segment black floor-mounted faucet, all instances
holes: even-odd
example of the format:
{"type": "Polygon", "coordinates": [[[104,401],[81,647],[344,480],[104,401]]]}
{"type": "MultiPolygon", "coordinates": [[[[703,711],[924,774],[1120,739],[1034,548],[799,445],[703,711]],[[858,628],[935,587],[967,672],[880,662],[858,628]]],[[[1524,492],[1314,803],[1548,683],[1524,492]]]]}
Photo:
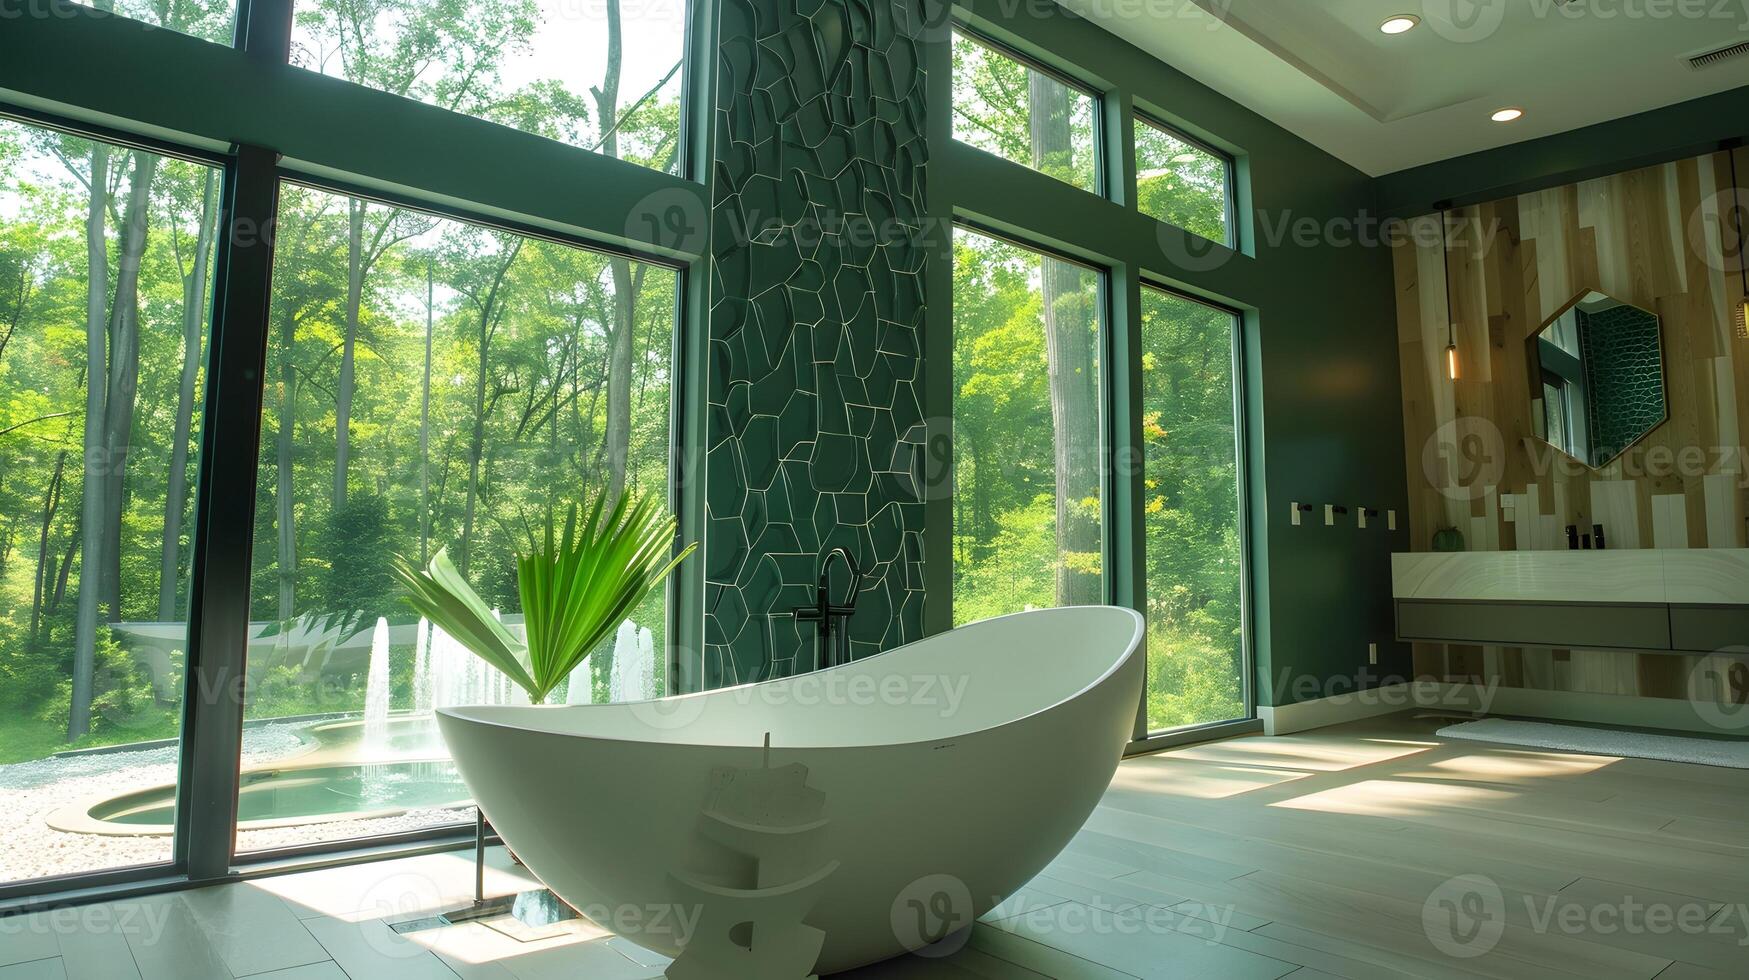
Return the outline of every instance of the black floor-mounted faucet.
{"type": "Polygon", "coordinates": [[[843,621],[854,615],[862,577],[862,573],[848,550],[843,547],[835,547],[825,555],[821,566],[813,605],[793,608],[791,612],[797,622],[816,621],[817,668],[830,667],[849,662],[848,629],[843,621]],[[843,604],[833,604],[830,599],[829,574],[834,559],[841,559],[850,573],[850,587],[843,604]],[[833,641],[835,634],[839,640],[835,647],[833,641]]]}

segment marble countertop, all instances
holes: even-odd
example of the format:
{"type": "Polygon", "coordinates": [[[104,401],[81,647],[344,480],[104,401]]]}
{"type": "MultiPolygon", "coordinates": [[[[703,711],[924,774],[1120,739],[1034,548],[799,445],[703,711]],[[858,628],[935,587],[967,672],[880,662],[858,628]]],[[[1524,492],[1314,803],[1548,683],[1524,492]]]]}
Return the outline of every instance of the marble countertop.
{"type": "Polygon", "coordinates": [[[1532,551],[1393,554],[1393,595],[1400,599],[1600,603],[1749,604],[1749,549],[1623,549],[1599,551],[1532,551]]]}

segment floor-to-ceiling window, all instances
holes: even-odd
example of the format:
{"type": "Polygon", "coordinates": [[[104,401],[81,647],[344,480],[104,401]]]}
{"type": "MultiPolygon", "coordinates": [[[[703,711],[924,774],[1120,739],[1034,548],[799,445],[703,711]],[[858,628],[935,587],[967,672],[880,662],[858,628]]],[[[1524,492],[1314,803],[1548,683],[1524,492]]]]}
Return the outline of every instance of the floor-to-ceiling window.
{"type": "MultiPolygon", "coordinates": [[[[677,276],[671,269],[296,184],[281,189],[256,511],[247,722],[239,810],[239,851],[249,851],[415,829],[471,818],[463,788],[434,729],[433,706],[526,701],[504,678],[407,610],[389,567],[395,555],[423,564],[441,548],[514,630],[520,621],[514,553],[542,533],[548,515],[601,493],[665,493],[668,481],[677,276]]],[[[660,590],[570,680],[564,700],[575,703],[655,697],[664,690],[665,603],[660,590]]]]}
{"type": "Polygon", "coordinates": [[[213,259],[221,172],[213,166],[0,119],[0,824],[0,883],[170,861],[171,837],[128,832],[143,796],[175,800],[188,628],[189,569],[213,259]]]}
{"type": "Polygon", "coordinates": [[[1238,318],[1232,312],[1146,285],[1141,292],[1142,388],[1145,551],[1148,633],[1147,723],[1152,731],[1224,721],[1246,716],[1245,673],[1244,555],[1236,392],[1238,318]]]}
{"type": "Polygon", "coordinates": [[[1104,602],[1102,513],[1103,485],[1101,365],[1104,322],[1104,275],[1097,270],[963,227],[955,232],[953,280],[954,325],[954,621],[959,624],[1031,608],[1104,602]]]}
{"type": "MultiPolygon", "coordinates": [[[[685,513],[688,490],[672,486],[683,287],[705,244],[686,234],[705,209],[703,143],[682,106],[695,4],[397,3],[255,0],[240,21],[230,0],[159,4],[120,0],[8,19],[0,69],[64,43],[68,53],[6,76],[0,101],[0,820],[0,901],[163,874],[218,875],[232,862],[444,828],[472,816],[430,721],[436,705],[518,699],[504,681],[404,607],[389,571],[394,556],[422,562],[443,548],[515,631],[520,620],[512,554],[569,504],[623,492],[653,495],[685,513]],[[236,792],[235,853],[227,808],[236,792]]],[[[577,703],[664,694],[671,634],[698,627],[675,603],[679,588],[651,596],[557,695],[577,703]]]]}
{"type": "MultiPolygon", "coordinates": [[[[1239,256],[1238,165],[1234,154],[1168,120],[1172,114],[1073,79],[1048,50],[969,17],[951,36],[952,134],[955,140],[1069,185],[1035,181],[1038,198],[982,199],[960,215],[953,251],[951,396],[953,443],[952,621],[956,625],[1031,607],[1130,600],[1148,616],[1148,682],[1136,738],[1249,717],[1241,415],[1237,397],[1239,321],[1237,314],[1149,284],[1173,282],[1186,249],[1198,265],[1218,267],[1239,256]],[[1108,198],[1149,221],[1141,236],[1062,224],[1079,190],[1089,213],[1106,213],[1108,198]],[[1070,254],[1097,256],[1103,272],[1025,245],[1035,226],[1041,239],[1070,254]],[[1111,512],[1141,526],[1102,526],[1106,489],[1120,489],[1111,512]],[[1121,362],[1103,365],[1108,330],[1121,362]],[[1136,416],[1101,421],[1115,406],[1136,416]]],[[[979,154],[962,164],[1018,188],[1031,179],[979,154]]]]}

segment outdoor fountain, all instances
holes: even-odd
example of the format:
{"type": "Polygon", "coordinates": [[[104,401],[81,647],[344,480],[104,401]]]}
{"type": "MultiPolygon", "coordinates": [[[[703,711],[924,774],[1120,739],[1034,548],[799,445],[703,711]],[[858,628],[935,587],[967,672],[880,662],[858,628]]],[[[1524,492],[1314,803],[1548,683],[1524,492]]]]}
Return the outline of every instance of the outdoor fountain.
{"type": "Polygon", "coordinates": [[[378,758],[387,750],[389,741],[388,733],[389,711],[391,697],[389,624],[386,618],[378,617],[373,634],[367,677],[366,699],[363,716],[363,748],[366,759],[378,758]]]}
{"type": "MultiPolygon", "coordinates": [[[[432,710],[446,706],[528,704],[526,694],[436,626],[423,619],[415,624],[393,626],[380,617],[371,632],[363,716],[316,721],[303,729],[307,748],[295,763],[282,762],[246,771],[239,797],[239,819],[246,829],[374,816],[387,818],[412,809],[455,809],[466,806],[466,793],[436,726],[432,710]],[[397,639],[403,650],[412,631],[411,710],[392,711],[392,657],[397,639]]],[[[173,833],[176,785],[169,783],[96,799],[79,800],[55,810],[47,818],[49,825],[65,832],[116,836],[165,835],[173,833]]],[[[611,664],[606,667],[609,695],[614,702],[656,698],[654,635],[626,620],[615,635],[611,664]]],[[[593,659],[589,657],[572,672],[567,703],[586,704],[592,700],[593,659]]],[[[513,620],[504,625],[519,634],[521,623],[513,620]]]]}
{"type": "MultiPolygon", "coordinates": [[[[407,724],[397,724],[400,718],[426,719],[435,708],[465,705],[526,705],[527,694],[441,629],[422,617],[415,626],[411,714],[391,717],[390,627],[386,619],[377,620],[371,644],[360,748],[361,762],[379,761],[389,757],[442,755],[443,746],[434,726],[419,724],[414,741],[407,738],[407,724]]],[[[656,698],[654,637],[652,631],[627,620],[618,629],[608,670],[609,696],[614,702],[656,698]]],[[[585,658],[571,673],[565,703],[586,704],[592,701],[593,656],[585,658]]],[[[522,631],[520,622],[506,622],[513,634],[522,631]]]]}
{"type": "Polygon", "coordinates": [[[414,712],[428,712],[432,710],[433,681],[430,665],[430,646],[432,627],[428,620],[421,617],[416,625],[415,636],[415,663],[413,679],[414,689],[414,712]]]}

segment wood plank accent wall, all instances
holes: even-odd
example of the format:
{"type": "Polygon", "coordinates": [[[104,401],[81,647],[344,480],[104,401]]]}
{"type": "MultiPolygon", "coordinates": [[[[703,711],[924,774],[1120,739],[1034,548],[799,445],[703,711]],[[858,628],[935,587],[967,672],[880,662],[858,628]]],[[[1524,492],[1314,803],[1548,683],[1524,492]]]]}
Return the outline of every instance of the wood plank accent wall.
{"type": "MultiPolygon", "coordinates": [[[[1739,250],[1719,221],[1731,206],[1730,158],[1721,152],[1452,211],[1448,223],[1449,248],[1442,249],[1438,214],[1414,219],[1394,250],[1413,549],[1427,551],[1438,528],[1460,528],[1469,550],[1565,549],[1565,526],[1604,524],[1611,548],[1744,547],[1749,460],[1743,446],[1749,427],[1749,340],[1739,336],[1735,313],[1743,298],[1739,250]],[[1591,471],[1533,438],[1525,340],[1548,316],[1586,289],[1595,289],[1661,315],[1671,416],[1664,425],[1604,469],[1591,471]],[[1445,365],[1447,269],[1461,378],[1449,381],[1445,365]]],[[[1686,657],[1586,650],[1557,651],[1419,644],[1414,655],[1418,675],[1517,687],[1736,702],[1749,698],[1749,655],[1686,657]]],[[[1749,149],[1736,150],[1740,181],[1749,184],[1749,149]]]]}

